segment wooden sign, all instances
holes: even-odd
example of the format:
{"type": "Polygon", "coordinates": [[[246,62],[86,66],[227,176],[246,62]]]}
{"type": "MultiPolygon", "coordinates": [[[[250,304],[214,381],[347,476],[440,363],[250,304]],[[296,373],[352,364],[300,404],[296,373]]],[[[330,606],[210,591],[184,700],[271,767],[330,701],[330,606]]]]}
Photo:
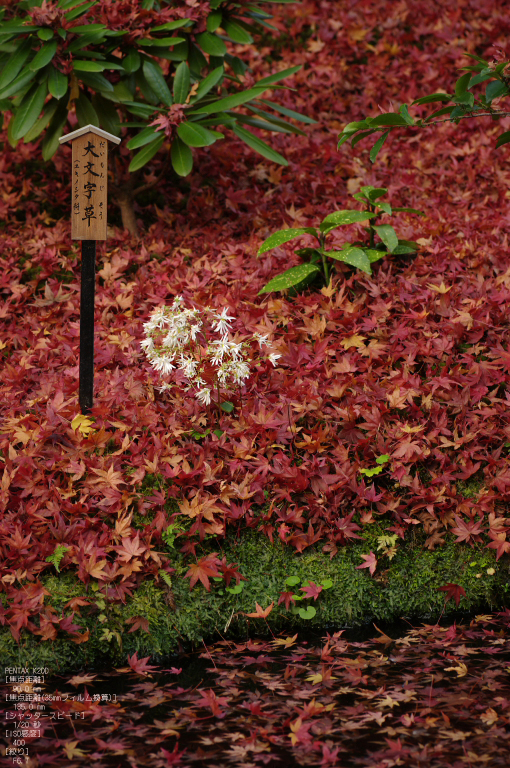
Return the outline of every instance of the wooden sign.
{"type": "Polygon", "coordinates": [[[94,126],[88,125],[60,138],[60,144],[72,140],[72,174],[71,239],[82,240],[107,240],[107,185],[108,163],[108,140],[119,144],[121,139],[94,126]]]}
{"type": "Polygon", "coordinates": [[[61,144],[68,141],[72,141],[72,175],[71,238],[82,241],[81,254],[80,331],[79,382],[79,401],[82,414],[88,414],[93,404],[94,352],[94,306],[96,241],[107,239],[107,184],[108,162],[108,141],[119,144],[121,139],[92,125],[88,125],[58,139],[61,144]]]}

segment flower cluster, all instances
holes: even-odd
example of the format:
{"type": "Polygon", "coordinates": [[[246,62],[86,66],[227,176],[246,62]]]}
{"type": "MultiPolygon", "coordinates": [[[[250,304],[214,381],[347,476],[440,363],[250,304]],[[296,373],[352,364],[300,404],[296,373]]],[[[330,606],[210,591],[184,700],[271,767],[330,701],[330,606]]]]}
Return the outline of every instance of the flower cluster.
{"type": "MultiPolygon", "coordinates": [[[[165,375],[179,368],[190,383],[186,390],[194,389],[196,398],[203,404],[210,404],[213,389],[229,389],[233,385],[241,386],[250,375],[251,358],[247,357],[253,341],[258,341],[259,348],[271,346],[266,336],[255,333],[252,340],[237,343],[229,338],[233,317],[229,316],[226,308],[219,312],[210,307],[188,309],[183,307],[183,298],[177,295],[171,307],[164,306],[155,311],[148,322],[143,325],[146,336],[141,345],[155,370],[165,375]],[[220,338],[212,338],[215,333],[220,338]]],[[[274,365],[281,355],[271,352],[266,358],[274,365]]],[[[169,385],[164,383],[159,392],[168,389],[169,385]]]]}

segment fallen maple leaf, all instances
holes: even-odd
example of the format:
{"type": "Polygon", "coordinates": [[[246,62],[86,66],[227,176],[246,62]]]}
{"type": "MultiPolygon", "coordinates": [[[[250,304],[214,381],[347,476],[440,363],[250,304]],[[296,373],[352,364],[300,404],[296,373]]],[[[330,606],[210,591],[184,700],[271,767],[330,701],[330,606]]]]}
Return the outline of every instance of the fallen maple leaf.
{"type": "Polygon", "coordinates": [[[257,612],[253,613],[243,614],[248,617],[258,618],[256,617],[262,618],[266,618],[272,610],[274,605],[274,600],[266,609],[262,609],[260,605],[256,601],[256,611],[257,612]]]}
{"type": "Polygon", "coordinates": [[[138,659],[136,650],[135,653],[130,657],[128,654],[128,661],[129,665],[134,672],[141,675],[147,675],[151,671],[159,668],[156,666],[152,666],[147,663],[150,659],[150,656],[146,657],[142,659],[138,659]]]}
{"type": "Polygon", "coordinates": [[[446,603],[453,597],[457,606],[459,605],[460,600],[461,596],[466,596],[464,588],[459,585],[451,583],[450,583],[438,588],[438,591],[443,591],[447,593],[445,600],[446,603]]]}
{"type": "Polygon", "coordinates": [[[360,555],[366,562],[361,565],[356,567],[356,569],[369,568],[370,574],[373,575],[376,569],[377,565],[377,559],[374,553],[372,551],[367,555],[360,555]]]}

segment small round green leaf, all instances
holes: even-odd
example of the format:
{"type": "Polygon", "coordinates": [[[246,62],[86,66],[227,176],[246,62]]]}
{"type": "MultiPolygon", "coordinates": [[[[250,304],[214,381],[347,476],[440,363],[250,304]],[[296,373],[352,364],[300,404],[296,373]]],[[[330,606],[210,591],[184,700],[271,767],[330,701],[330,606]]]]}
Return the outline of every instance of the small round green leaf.
{"type": "Polygon", "coordinates": [[[325,579],[321,584],[321,585],[324,589],[328,589],[332,587],[333,585],[333,581],[329,579],[325,579]]]}
{"type": "Polygon", "coordinates": [[[291,576],[286,579],[285,584],[289,586],[294,586],[300,583],[300,578],[296,576],[291,576]]]}
{"type": "Polygon", "coordinates": [[[305,608],[300,608],[298,612],[300,617],[307,620],[312,619],[316,614],[316,609],[312,606],[308,606],[308,608],[304,609],[305,608]]]}
{"type": "Polygon", "coordinates": [[[224,411],[228,413],[231,413],[234,409],[234,404],[228,401],[224,402],[222,402],[220,408],[224,411]]]}

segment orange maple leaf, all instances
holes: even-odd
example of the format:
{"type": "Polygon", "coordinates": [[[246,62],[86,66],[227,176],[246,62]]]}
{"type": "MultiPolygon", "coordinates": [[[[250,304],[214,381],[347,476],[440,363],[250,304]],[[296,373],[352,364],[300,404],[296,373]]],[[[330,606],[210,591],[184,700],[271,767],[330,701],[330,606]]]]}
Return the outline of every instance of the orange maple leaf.
{"type": "Polygon", "coordinates": [[[258,617],[262,618],[266,618],[272,610],[274,605],[274,600],[266,609],[262,609],[260,605],[256,601],[256,612],[252,613],[245,613],[244,615],[248,617],[252,617],[256,618],[258,617]]]}

